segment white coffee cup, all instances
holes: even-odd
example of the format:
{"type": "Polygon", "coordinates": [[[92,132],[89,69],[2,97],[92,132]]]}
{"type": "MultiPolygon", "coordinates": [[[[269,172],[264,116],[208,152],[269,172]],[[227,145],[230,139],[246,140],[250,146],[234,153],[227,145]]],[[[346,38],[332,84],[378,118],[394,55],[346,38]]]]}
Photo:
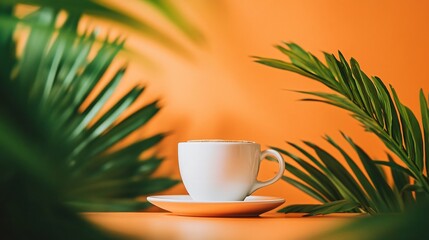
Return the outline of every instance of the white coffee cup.
{"type": "Polygon", "coordinates": [[[260,145],[254,142],[246,141],[210,140],[193,140],[186,142],[180,142],[178,146],[179,167],[181,176],[186,189],[193,200],[198,201],[241,201],[256,190],[260,188],[271,184],[277,181],[283,174],[285,167],[283,158],[277,151],[270,149],[261,152],[260,145]],[[278,161],[279,165],[279,170],[276,176],[267,181],[261,182],[257,180],[260,163],[267,155],[275,157],[278,161]]]}

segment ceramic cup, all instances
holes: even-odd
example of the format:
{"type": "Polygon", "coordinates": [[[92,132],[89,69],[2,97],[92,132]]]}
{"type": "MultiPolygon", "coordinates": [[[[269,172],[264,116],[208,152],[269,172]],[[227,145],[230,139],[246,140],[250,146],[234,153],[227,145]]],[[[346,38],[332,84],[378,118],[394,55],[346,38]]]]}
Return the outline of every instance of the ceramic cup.
{"type": "Polygon", "coordinates": [[[193,140],[186,142],[180,142],[178,146],[179,167],[181,176],[186,189],[193,200],[198,201],[241,201],[256,190],[260,188],[271,184],[277,181],[283,174],[285,168],[283,158],[277,151],[270,149],[262,151],[260,145],[254,142],[246,141],[206,140],[193,140]],[[279,170],[276,176],[267,181],[261,182],[257,180],[260,163],[268,155],[277,158],[279,165],[279,170]]]}

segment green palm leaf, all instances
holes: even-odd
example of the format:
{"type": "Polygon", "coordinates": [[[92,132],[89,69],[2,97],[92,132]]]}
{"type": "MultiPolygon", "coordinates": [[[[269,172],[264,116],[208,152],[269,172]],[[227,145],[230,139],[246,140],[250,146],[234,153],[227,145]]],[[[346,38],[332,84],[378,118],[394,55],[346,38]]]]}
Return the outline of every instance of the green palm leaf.
{"type": "Polygon", "coordinates": [[[414,114],[399,102],[393,88],[391,88],[393,94],[390,94],[384,84],[376,77],[372,77],[372,80],[361,70],[356,60],[351,59],[350,66],[345,60],[343,55],[339,52],[339,60],[332,55],[324,54],[329,67],[325,66],[313,55],[305,51],[297,45],[292,43],[286,43],[290,50],[281,51],[291,58],[291,63],[275,59],[263,58],[257,57],[257,62],[274,67],[284,69],[302,74],[304,70],[308,76],[324,84],[339,94],[330,94],[311,92],[302,92],[322,98],[326,102],[345,109],[351,112],[355,118],[361,122],[366,129],[373,132],[384,142],[386,146],[396,154],[404,161],[414,174],[418,175],[421,170],[423,156],[422,151],[421,131],[414,114]],[[399,124],[397,115],[402,120],[399,124]],[[332,72],[332,74],[326,74],[327,71],[332,72]],[[298,60],[301,64],[295,64],[298,60]],[[404,139],[400,136],[403,135],[404,139]]]}
{"type": "Polygon", "coordinates": [[[428,224],[425,220],[429,211],[429,206],[428,201],[424,203],[410,208],[402,214],[384,214],[375,216],[359,218],[345,225],[315,236],[314,239],[324,239],[328,240],[337,239],[368,239],[372,240],[385,239],[399,240],[406,239],[425,239],[429,238],[429,233],[427,229],[428,224]]]}
{"type": "MultiPolygon", "coordinates": [[[[287,171],[295,177],[293,178],[284,176],[283,180],[305,192],[323,204],[313,205],[293,205],[289,206],[279,211],[287,213],[296,211],[308,213],[312,215],[336,212],[335,205],[341,211],[345,210],[355,212],[365,212],[370,214],[388,212],[398,212],[402,210],[404,205],[411,203],[415,201],[411,194],[410,190],[405,190],[402,196],[397,188],[398,186],[405,187],[408,179],[406,173],[406,169],[400,169],[400,166],[392,169],[395,173],[396,181],[402,181],[402,185],[397,184],[392,188],[388,183],[385,176],[378,167],[378,164],[387,163],[371,159],[365,151],[351,140],[350,138],[343,134],[344,138],[348,141],[355,151],[364,167],[364,169],[360,169],[356,163],[333,139],[327,136],[326,139],[343,157],[351,171],[347,170],[340,160],[334,157],[325,150],[314,144],[309,142],[304,143],[316,153],[314,155],[295,144],[289,144],[301,152],[308,160],[299,157],[283,149],[278,148],[274,148],[300,165],[307,173],[306,173],[285,162],[287,171]],[[321,207],[322,211],[315,211],[321,207]],[[310,162],[314,163],[314,165],[308,163],[310,162]]],[[[389,157],[390,161],[394,160],[389,157]]]]}
{"type": "MultiPolygon", "coordinates": [[[[124,146],[114,151],[110,149],[135,130],[143,126],[154,117],[160,108],[155,100],[119,121],[119,117],[140,98],[144,90],[142,86],[134,86],[104,113],[100,115],[100,110],[111,97],[126,71],[126,65],[112,70],[112,63],[124,46],[124,40],[119,37],[113,40],[109,36],[102,40],[95,31],[87,30],[79,35],[77,30],[82,14],[106,18],[137,29],[147,37],[178,53],[186,53],[182,45],[163,31],[156,28],[144,19],[137,18],[94,0],[73,1],[69,0],[4,0],[0,4],[0,89],[0,195],[1,224],[4,236],[14,239],[27,239],[31,236],[42,239],[117,239],[113,235],[109,236],[82,220],[79,215],[74,214],[75,209],[87,211],[134,211],[147,208],[149,202],[138,200],[140,196],[160,191],[175,185],[179,181],[165,177],[154,177],[153,174],[163,162],[163,158],[153,153],[147,153],[164,138],[165,134],[161,133],[150,136],[124,146]],[[26,16],[15,17],[15,8],[21,4],[39,6],[26,16]],[[100,80],[107,77],[111,78],[97,94],[93,88],[102,84],[100,80]],[[59,12],[66,12],[66,21],[58,21],[59,12]],[[27,216],[39,216],[37,221],[27,216]],[[105,75],[108,68],[113,74],[105,75]],[[28,35],[20,33],[23,28],[28,35]]],[[[195,42],[201,41],[201,36],[167,0],[157,3],[147,0],[149,4],[157,5],[156,10],[195,42]]]]}
{"type": "MultiPolygon", "coordinates": [[[[343,156],[358,180],[358,184],[338,165],[328,153],[311,144],[306,144],[313,148],[320,159],[326,164],[331,165],[330,173],[316,162],[313,155],[308,159],[317,165],[329,177],[334,176],[345,184],[347,189],[351,190],[348,197],[361,204],[364,210],[370,212],[382,212],[397,211],[407,205],[416,201],[411,192],[415,190],[417,199],[426,199],[429,194],[428,163],[428,134],[429,118],[427,100],[421,90],[420,99],[421,121],[407,106],[403,105],[392,86],[388,89],[378,77],[370,77],[362,71],[357,61],[352,57],[348,63],[340,51],[337,57],[332,54],[324,53],[326,64],[310,53],[293,43],[285,43],[286,46],[276,46],[282,53],[289,57],[290,61],[259,57],[255,57],[257,62],[272,67],[301,74],[323,84],[334,91],[334,93],[303,91],[298,92],[312,96],[303,100],[310,101],[323,102],[349,111],[354,118],[359,121],[366,130],[375,134],[385,145],[392,152],[405,164],[405,168],[395,163],[389,155],[389,161],[374,161],[358,146],[353,143],[350,139],[346,138],[355,150],[362,162],[368,178],[363,173],[341,147],[328,138],[328,140],[343,156]],[[390,167],[394,182],[394,186],[390,187],[383,172],[378,167],[382,165],[390,167]],[[367,195],[360,194],[359,185],[363,187],[367,195]],[[416,184],[411,184],[412,177],[416,184]]],[[[315,177],[311,173],[309,177],[315,177]]]]}
{"type": "MultiPolygon", "coordinates": [[[[151,39],[165,47],[167,47],[171,50],[181,54],[188,54],[185,48],[167,33],[156,27],[146,19],[136,16],[132,16],[128,13],[96,0],[80,0],[78,5],[75,0],[3,0],[2,4],[6,6],[13,6],[17,4],[22,4],[36,6],[42,6],[58,10],[64,10],[72,15],[77,15],[79,16],[85,14],[92,16],[99,17],[114,21],[128,27],[139,30],[145,36],[151,39]]],[[[165,17],[169,22],[177,28],[195,43],[201,43],[203,38],[201,34],[190,22],[186,20],[174,5],[169,0],[160,0],[156,1],[148,0],[140,0],[154,6],[158,13],[165,17]]],[[[144,6],[136,6],[141,7],[144,9],[144,6]]]]}
{"type": "Polygon", "coordinates": [[[286,207],[279,211],[279,212],[290,213],[307,213],[307,214],[303,216],[309,216],[329,214],[333,212],[348,212],[352,211],[358,207],[359,207],[359,203],[354,202],[349,200],[336,200],[338,201],[334,201],[321,205],[323,204],[311,204],[291,205],[287,207],[286,207]]]}
{"type": "MultiPolygon", "coordinates": [[[[58,29],[54,26],[60,12],[44,7],[30,14],[32,23],[15,19],[16,23],[26,25],[30,31],[27,39],[17,41],[26,41],[23,50],[16,61],[14,54],[9,58],[4,59],[5,66],[10,66],[15,72],[9,70],[10,76],[2,75],[1,88],[6,100],[2,101],[4,112],[2,117],[9,118],[19,126],[24,126],[28,144],[34,144],[44,155],[43,159],[49,164],[57,165],[58,169],[51,178],[58,178],[55,184],[61,191],[65,201],[77,207],[90,207],[100,203],[96,208],[80,208],[79,210],[106,210],[118,209],[130,211],[149,206],[138,202],[137,197],[164,190],[176,184],[177,180],[161,177],[153,177],[152,173],[159,167],[163,158],[153,155],[146,159],[140,160],[140,156],[164,139],[164,134],[157,134],[130,144],[112,152],[111,148],[152,119],[160,109],[157,100],[142,106],[119,122],[118,117],[139,98],[145,88],[135,86],[100,117],[99,111],[111,97],[126,71],[126,66],[116,69],[111,78],[96,95],[94,89],[105,75],[118,53],[123,47],[123,40],[117,39],[110,41],[96,42],[96,33],[88,32],[83,35],[76,34],[79,15],[70,14],[62,26],[58,29]],[[81,108],[86,101],[86,108],[81,108]],[[90,94],[92,100],[88,102],[90,94]]],[[[14,42],[4,38],[2,48],[7,49],[15,46],[14,42]]],[[[38,161],[30,163],[36,168],[38,161]]],[[[9,32],[8,37],[14,36],[9,32]]]]}

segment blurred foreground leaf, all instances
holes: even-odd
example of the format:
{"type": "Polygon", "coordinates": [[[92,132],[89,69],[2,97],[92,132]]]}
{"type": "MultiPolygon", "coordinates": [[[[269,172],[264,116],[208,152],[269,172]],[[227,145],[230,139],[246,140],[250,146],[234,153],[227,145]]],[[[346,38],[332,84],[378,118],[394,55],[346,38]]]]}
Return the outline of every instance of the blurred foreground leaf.
{"type": "MultiPolygon", "coordinates": [[[[86,211],[134,211],[144,209],[150,204],[137,198],[175,185],[179,181],[168,178],[152,176],[164,159],[153,149],[166,136],[163,132],[126,144],[122,142],[132,133],[148,123],[161,110],[157,100],[138,106],[134,112],[129,111],[145,90],[143,86],[133,86],[115,102],[110,101],[116,89],[121,82],[127,66],[117,66],[115,60],[125,42],[121,37],[100,39],[96,31],[87,29],[79,33],[77,29],[82,15],[86,14],[104,17],[141,30],[144,34],[165,46],[180,51],[181,46],[166,34],[142,20],[131,17],[127,14],[97,1],[87,0],[80,1],[64,0],[5,0],[0,3],[0,114],[0,224],[4,239],[115,239],[119,237],[98,230],[75,214],[75,210],[86,211]],[[16,9],[21,4],[39,7],[21,18],[15,15],[16,9]]],[[[157,9],[169,19],[180,19],[181,15],[166,0],[157,9]]],[[[196,33],[184,19],[178,26],[193,40],[196,33]]]]}
{"type": "Polygon", "coordinates": [[[360,239],[374,240],[383,239],[395,240],[416,239],[429,239],[429,234],[428,230],[429,225],[426,220],[429,213],[429,205],[426,203],[420,204],[409,209],[403,213],[397,214],[386,214],[368,217],[362,217],[344,226],[327,232],[321,235],[315,236],[314,239],[321,239],[319,240],[327,239],[331,240],[342,239],[351,239],[349,240],[360,239]]]}

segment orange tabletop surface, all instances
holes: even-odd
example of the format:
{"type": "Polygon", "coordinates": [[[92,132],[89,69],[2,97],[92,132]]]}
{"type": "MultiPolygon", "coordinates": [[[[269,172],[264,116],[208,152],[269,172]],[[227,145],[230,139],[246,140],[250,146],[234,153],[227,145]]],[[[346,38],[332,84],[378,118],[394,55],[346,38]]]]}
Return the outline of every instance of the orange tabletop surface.
{"type": "Polygon", "coordinates": [[[356,218],[356,214],[335,214],[326,216],[308,217],[302,217],[295,215],[276,213],[270,213],[264,214],[259,217],[243,218],[223,218],[191,217],[177,216],[170,213],[160,212],[134,212],[132,213],[85,213],[83,214],[88,220],[105,229],[133,237],[148,239],[192,240],[239,240],[244,239],[248,240],[257,239],[269,240],[302,239],[307,239],[351,221],[356,218]]]}

